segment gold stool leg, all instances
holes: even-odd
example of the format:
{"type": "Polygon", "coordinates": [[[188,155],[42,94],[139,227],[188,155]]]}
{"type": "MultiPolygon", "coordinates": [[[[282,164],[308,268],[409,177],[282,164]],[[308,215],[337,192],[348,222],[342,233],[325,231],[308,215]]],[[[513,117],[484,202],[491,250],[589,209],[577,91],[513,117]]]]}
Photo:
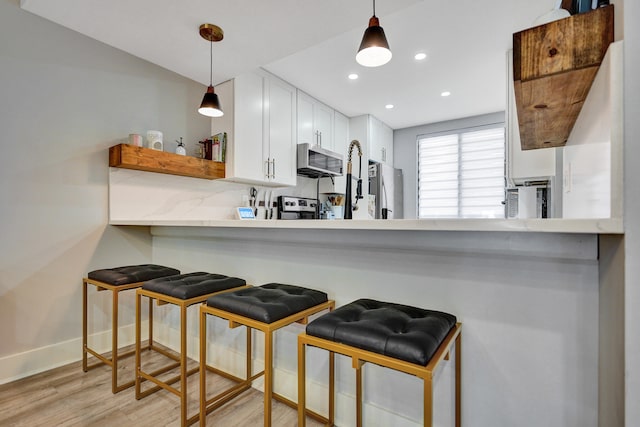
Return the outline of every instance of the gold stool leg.
{"type": "Polygon", "coordinates": [[[301,337],[298,337],[298,427],[306,427],[306,418],[305,414],[306,406],[306,382],[305,378],[306,372],[306,360],[305,353],[306,347],[304,343],[302,342],[301,337]]]}
{"type": "Polygon", "coordinates": [[[180,337],[181,341],[180,370],[180,382],[181,380],[180,388],[181,410],[181,423],[182,427],[187,426],[187,337],[186,333],[187,309],[186,305],[181,305],[180,321],[181,325],[180,337]]]}
{"type": "Polygon", "coordinates": [[[117,384],[118,370],[117,372],[118,364],[118,290],[112,290],[112,350],[111,354],[112,366],[112,393],[116,394],[119,390],[117,384]]]}
{"type": "Polygon", "coordinates": [[[153,342],[153,302],[151,298],[148,298],[148,343],[147,348],[150,349],[152,348],[153,342]]]}
{"type": "Polygon", "coordinates": [[[456,338],[455,347],[455,416],[456,420],[455,423],[456,427],[461,427],[462,423],[461,422],[461,370],[462,361],[461,358],[461,334],[460,332],[456,338]]]}
{"type": "Polygon", "coordinates": [[[245,369],[246,375],[246,381],[252,376],[252,330],[249,326],[245,326],[246,334],[246,365],[245,369]]]}
{"type": "MultiPolygon", "coordinates": [[[[141,397],[141,378],[140,374],[141,368],[141,300],[142,296],[136,291],[136,326],[135,361],[135,396],[138,401],[141,397]]],[[[151,298],[148,299],[151,301],[151,298]]],[[[151,325],[151,318],[150,323],[151,325]]]]}
{"type": "Polygon", "coordinates": [[[86,280],[83,280],[83,325],[82,323],[83,331],[83,342],[82,365],[83,371],[86,372],[88,371],[87,358],[87,354],[88,328],[87,324],[88,320],[88,308],[87,310],[88,300],[87,291],[88,284],[86,280]]]}
{"type": "Polygon", "coordinates": [[[362,427],[362,399],[363,395],[362,390],[362,368],[363,364],[358,360],[354,360],[354,366],[356,370],[356,427],[362,427]]]}
{"type": "Polygon", "coordinates": [[[335,354],[332,350],[329,353],[329,403],[328,401],[329,409],[329,425],[333,425],[335,417],[335,354]]]}
{"type": "Polygon", "coordinates": [[[433,398],[432,381],[431,376],[424,378],[424,424],[423,422],[424,427],[432,427],[433,419],[433,398]]]}
{"type": "Polygon", "coordinates": [[[273,343],[273,334],[270,330],[265,333],[265,355],[264,378],[264,427],[271,427],[271,403],[273,387],[273,365],[272,361],[273,349],[272,347],[273,343]]]}
{"type": "Polygon", "coordinates": [[[200,426],[206,426],[206,344],[206,314],[200,310],[200,331],[199,329],[200,337],[199,347],[200,357],[200,419],[199,417],[200,426]]]}

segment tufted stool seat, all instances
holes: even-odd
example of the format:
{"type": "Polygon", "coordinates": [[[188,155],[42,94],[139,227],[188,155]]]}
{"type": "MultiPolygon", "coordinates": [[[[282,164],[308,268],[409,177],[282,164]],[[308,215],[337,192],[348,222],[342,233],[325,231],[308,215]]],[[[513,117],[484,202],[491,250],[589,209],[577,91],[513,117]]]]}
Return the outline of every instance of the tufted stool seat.
{"type": "Polygon", "coordinates": [[[258,287],[250,287],[227,293],[215,295],[207,299],[200,309],[200,426],[206,425],[206,415],[251,387],[252,381],[264,375],[264,426],[271,426],[271,399],[276,399],[296,409],[298,405],[273,391],[273,344],[275,331],[293,323],[307,324],[309,317],[322,311],[334,309],[334,301],[329,300],[326,293],[294,285],[275,283],[271,283],[258,287]],[[246,326],[246,356],[245,377],[241,378],[207,365],[207,349],[206,326],[207,314],[229,321],[229,327],[246,326]],[[251,329],[262,331],[265,337],[265,366],[263,371],[253,374],[251,360],[251,329]],[[208,399],[206,391],[206,373],[207,369],[236,382],[235,386],[208,399]]]}
{"type": "MultiPolygon", "coordinates": [[[[141,287],[144,281],[173,275],[180,274],[179,270],[169,267],[153,264],[142,264],[95,270],[88,273],[87,277],[83,279],[83,371],[87,371],[101,365],[109,365],[112,369],[112,392],[116,393],[134,385],[135,381],[131,380],[123,384],[118,384],[118,361],[122,358],[133,355],[136,351],[119,352],[118,345],[118,322],[119,292],[141,287]],[[107,357],[89,346],[88,341],[88,285],[94,285],[97,291],[109,290],[112,294],[112,323],[111,332],[112,336],[111,351],[111,356],[107,357]],[[100,361],[89,366],[88,360],[89,353],[100,361]]],[[[152,335],[150,329],[147,346],[150,350],[153,346],[152,335]]]]}
{"type": "Polygon", "coordinates": [[[140,399],[161,389],[167,389],[181,398],[181,423],[183,427],[194,423],[198,420],[199,414],[187,418],[187,377],[198,371],[198,367],[187,371],[187,308],[195,303],[201,303],[213,295],[247,287],[245,280],[239,278],[204,272],[195,272],[150,280],[146,282],[136,291],[136,377],[135,381],[136,399],[140,399]],[[171,304],[180,308],[180,351],[178,356],[166,350],[158,349],[163,354],[175,362],[149,373],[143,370],[141,352],[141,322],[140,317],[142,297],[146,297],[151,301],[156,300],[158,305],[171,304]],[[161,380],[157,376],[176,368],[180,368],[180,374],[169,379],[161,380]],[[146,380],[152,382],[156,385],[143,391],[141,383],[146,380]],[[171,385],[180,380],[180,389],[171,385]]]}
{"type": "Polygon", "coordinates": [[[114,286],[122,286],[134,283],[139,283],[158,278],[176,275],[180,274],[180,271],[174,268],[153,264],[143,264],[141,265],[136,265],[95,270],[88,273],[88,279],[94,280],[110,284],[114,286]]]}
{"type": "MultiPolygon", "coordinates": [[[[460,425],[460,336],[461,325],[453,315],[447,313],[368,299],[360,299],[324,315],[307,325],[305,334],[299,335],[299,399],[299,426],[305,426],[305,346],[308,345],[328,350],[331,356],[336,353],[351,357],[356,371],[356,426],[362,426],[362,364],[369,362],[424,378],[424,425],[430,427],[432,423],[432,374],[439,362],[444,359],[448,360],[451,345],[455,342],[456,358],[456,426],[460,425]]],[[[334,414],[333,399],[333,378],[330,378],[329,418],[325,421],[333,425],[334,414]]]]}

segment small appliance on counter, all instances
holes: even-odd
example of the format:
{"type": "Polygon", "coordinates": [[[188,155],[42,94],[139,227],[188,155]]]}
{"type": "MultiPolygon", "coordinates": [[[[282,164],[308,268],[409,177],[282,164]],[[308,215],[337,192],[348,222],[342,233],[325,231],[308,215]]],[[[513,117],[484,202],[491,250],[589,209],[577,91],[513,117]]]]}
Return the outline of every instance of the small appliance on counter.
{"type": "Polygon", "coordinates": [[[318,204],[316,199],[287,196],[278,196],[278,211],[277,218],[281,220],[317,219],[317,208],[318,204]]]}
{"type": "Polygon", "coordinates": [[[534,218],[549,218],[553,217],[553,211],[551,203],[552,185],[552,180],[548,181],[526,181],[523,185],[505,189],[506,194],[505,213],[506,218],[517,218],[521,219],[534,218]]]}

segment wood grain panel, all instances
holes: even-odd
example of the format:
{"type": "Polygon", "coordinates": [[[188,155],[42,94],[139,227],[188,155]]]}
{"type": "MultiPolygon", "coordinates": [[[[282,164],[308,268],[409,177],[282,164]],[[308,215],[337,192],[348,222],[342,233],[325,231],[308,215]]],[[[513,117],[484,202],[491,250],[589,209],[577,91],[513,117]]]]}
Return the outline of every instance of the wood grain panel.
{"type": "Polygon", "coordinates": [[[165,152],[142,147],[138,147],[126,144],[120,144],[109,148],[109,166],[130,169],[206,179],[219,179],[225,177],[225,164],[223,163],[165,152]]]}
{"type": "Polygon", "coordinates": [[[614,35],[613,18],[614,6],[610,5],[587,13],[579,14],[513,34],[513,60],[514,88],[521,140],[521,145],[523,150],[564,146],[573,127],[609,45],[613,40],[614,35]]]}
{"type": "Polygon", "coordinates": [[[514,89],[518,102],[516,103],[519,122],[522,150],[562,146],[565,144],[585,100],[598,68],[594,66],[569,73],[562,73],[543,79],[537,79],[525,82],[514,82],[514,89]]]}
{"type": "Polygon", "coordinates": [[[609,45],[613,40],[613,6],[608,6],[586,13],[576,15],[519,32],[513,35],[514,56],[514,80],[520,80],[525,81],[567,71],[600,64],[609,45]]]}

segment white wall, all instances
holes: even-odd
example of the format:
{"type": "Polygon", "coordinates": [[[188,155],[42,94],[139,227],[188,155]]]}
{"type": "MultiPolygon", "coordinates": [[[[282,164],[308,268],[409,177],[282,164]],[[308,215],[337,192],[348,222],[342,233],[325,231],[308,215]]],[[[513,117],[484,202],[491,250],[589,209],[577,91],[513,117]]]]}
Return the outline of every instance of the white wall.
{"type": "Polygon", "coordinates": [[[609,47],[596,76],[564,149],[563,164],[563,218],[618,218],[622,216],[622,186],[623,166],[622,162],[623,112],[623,42],[616,42],[609,47]]]}
{"type": "MultiPolygon", "coordinates": [[[[180,136],[191,145],[209,134],[210,121],[195,112],[205,88],[201,85],[21,10],[16,0],[0,0],[0,160],[0,326],[0,383],[81,358],[81,279],[91,269],[146,262],[151,260],[151,239],[146,229],[107,227],[108,147],[127,137],[129,133],[157,129],[165,132],[165,148],[173,149],[172,142],[180,136]]],[[[106,326],[97,324],[98,331],[106,326]]]]}
{"type": "MultiPolygon", "coordinates": [[[[340,305],[362,297],[391,301],[451,312],[463,322],[463,425],[492,426],[565,426],[588,427],[597,425],[598,321],[598,269],[596,236],[522,233],[383,232],[289,230],[259,230],[153,227],[153,261],[173,264],[186,271],[201,270],[239,276],[256,285],[273,281],[303,285],[326,291],[340,305]]],[[[374,370],[365,381],[368,416],[366,426],[415,426],[421,415],[421,386],[415,379],[374,370]]],[[[338,426],[352,426],[353,373],[348,362],[342,361],[339,373],[338,426]]],[[[450,425],[451,377],[450,365],[446,363],[436,388],[436,425],[450,425]]],[[[300,329],[294,329],[294,333],[283,334],[278,345],[279,378],[291,378],[295,369],[295,335],[300,329]]],[[[310,363],[316,388],[323,378],[314,372],[325,368],[326,360],[321,354],[312,354],[310,363]]],[[[197,310],[193,310],[189,319],[192,344],[197,338],[197,310]]],[[[280,385],[279,391],[295,398],[294,382],[280,385]]],[[[157,316],[177,328],[175,313],[157,316]]],[[[216,328],[216,333],[238,334],[222,326],[216,328]]],[[[217,338],[216,345],[234,340],[217,338]]]]}
{"type": "Polygon", "coordinates": [[[640,169],[637,164],[640,154],[638,139],[640,132],[640,83],[637,77],[640,72],[640,3],[636,1],[628,1],[624,6],[624,55],[625,67],[624,71],[625,101],[624,131],[625,135],[624,176],[625,258],[625,367],[626,380],[625,397],[626,426],[630,427],[640,425],[640,354],[640,309],[640,262],[640,199],[637,195],[640,184],[640,169]]]}

